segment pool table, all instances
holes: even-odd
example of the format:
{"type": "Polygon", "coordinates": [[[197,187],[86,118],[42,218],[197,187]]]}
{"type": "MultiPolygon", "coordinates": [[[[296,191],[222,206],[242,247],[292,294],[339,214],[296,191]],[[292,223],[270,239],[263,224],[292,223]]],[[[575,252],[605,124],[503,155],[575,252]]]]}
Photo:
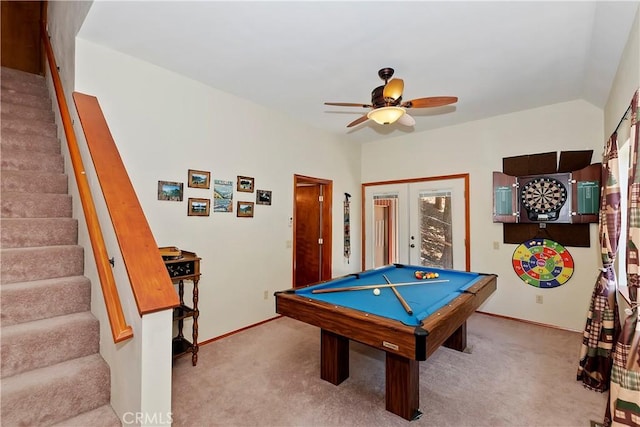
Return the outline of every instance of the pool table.
{"type": "Polygon", "coordinates": [[[424,360],[442,345],[462,351],[466,348],[466,320],[497,288],[497,275],[395,264],[345,276],[299,288],[295,288],[275,293],[276,313],[319,327],[321,331],[321,378],[337,385],[349,377],[349,340],[353,340],[385,351],[385,398],[387,410],[409,420],[419,417],[419,362],[424,360]],[[438,278],[416,279],[416,271],[438,272],[438,278]]]}

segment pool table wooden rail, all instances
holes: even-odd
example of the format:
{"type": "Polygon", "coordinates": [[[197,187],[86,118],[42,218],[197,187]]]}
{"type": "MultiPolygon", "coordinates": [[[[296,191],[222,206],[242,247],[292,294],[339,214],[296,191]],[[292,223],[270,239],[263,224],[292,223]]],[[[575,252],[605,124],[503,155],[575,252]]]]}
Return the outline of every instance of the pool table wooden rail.
{"type": "MultiPolygon", "coordinates": [[[[276,313],[319,327],[322,329],[397,355],[420,361],[424,360],[451,337],[465,323],[467,318],[496,290],[496,276],[492,274],[481,275],[480,280],[468,289],[468,293],[464,293],[436,312],[424,319],[422,326],[408,326],[390,319],[295,294],[295,288],[275,293],[276,299],[276,313]]],[[[464,337],[452,337],[460,340],[464,337]]]]}

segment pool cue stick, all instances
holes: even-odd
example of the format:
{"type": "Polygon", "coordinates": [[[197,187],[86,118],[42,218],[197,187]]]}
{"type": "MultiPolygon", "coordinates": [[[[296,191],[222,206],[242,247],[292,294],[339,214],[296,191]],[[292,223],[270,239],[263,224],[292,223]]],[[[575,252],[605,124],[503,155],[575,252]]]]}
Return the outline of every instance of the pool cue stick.
{"type": "Polygon", "coordinates": [[[400,294],[387,277],[385,274],[382,275],[386,282],[391,285],[390,287],[394,294],[402,305],[405,310],[407,314],[412,315],[413,313],[412,309],[406,301],[400,294]]]}
{"type": "Polygon", "coordinates": [[[379,288],[396,287],[413,285],[437,283],[447,282],[450,280],[424,280],[422,281],[408,282],[404,282],[393,284],[381,284],[367,285],[346,287],[336,288],[329,288],[315,289],[311,291],[314,294],[326,293],[351,291],[364,290],[379,288]]]}

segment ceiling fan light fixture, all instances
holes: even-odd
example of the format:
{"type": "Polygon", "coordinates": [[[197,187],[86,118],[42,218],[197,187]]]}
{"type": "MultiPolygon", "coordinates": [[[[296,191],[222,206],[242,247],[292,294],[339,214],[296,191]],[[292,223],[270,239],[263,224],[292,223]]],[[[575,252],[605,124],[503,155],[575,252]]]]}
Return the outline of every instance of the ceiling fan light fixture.
{"type": "Polygon", "coordinates": [[[371,111],[367,114],[367,117],[372,120],[379,124],[391,124],[397,121],[401,117],[405,114],[405,109],[401,107],[393,106],[388,106],[375,109],[371,111]]]}

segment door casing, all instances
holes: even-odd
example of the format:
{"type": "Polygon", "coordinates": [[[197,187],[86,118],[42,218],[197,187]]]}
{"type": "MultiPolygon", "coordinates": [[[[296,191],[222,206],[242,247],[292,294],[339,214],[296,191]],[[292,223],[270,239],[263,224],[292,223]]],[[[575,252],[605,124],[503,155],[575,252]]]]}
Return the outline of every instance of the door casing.
{"type": "MultiPolygon", "coordinates": [[[[470,196],[469,189],[469,173],[464,174],[457,174],[429,177],[406,179],[401,180],[383,181],[364,183],[361,186],[361,201],[362,205],[361,216],[361,240],[362,255],[361,262],[361,270],[366,269],[367,246],[367,239],[372,237],[367,235],[366,222],[367,209],[366,202],[366,192],[367,188],[377,186],[386,186],[396,184],[407,184],[421,182],[444,180],[461,179],[464,181],[464,216],[465,228],[464,232],[465,250],[465,270],[469,272],[471,263],[470,258],[470,211],[469,200],[470,196]]],[[[404,228],[400,226],[401,231],[404,228]]],[[[400,221],[405,220],[401,218],[400,221]]]]}

